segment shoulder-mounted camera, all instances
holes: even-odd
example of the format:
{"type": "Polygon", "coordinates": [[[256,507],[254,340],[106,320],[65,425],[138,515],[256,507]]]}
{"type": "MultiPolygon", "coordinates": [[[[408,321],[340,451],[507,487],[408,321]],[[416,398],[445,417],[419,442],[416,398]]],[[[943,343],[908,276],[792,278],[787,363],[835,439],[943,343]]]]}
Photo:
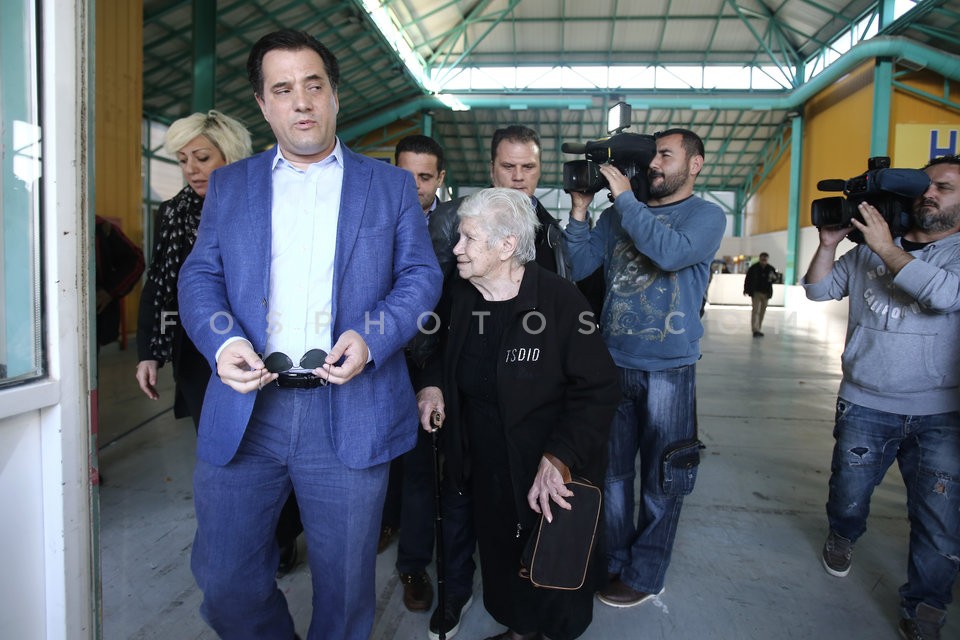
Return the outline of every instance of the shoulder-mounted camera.
{"type": "MultiPolygon", "coordinates": [[[[893,237],[902,236],[910,227],[910,213],[914,200],[925,192],[931,181],[923,170],[890,168],[890,157],[873,157],[868,159],[868,170],[862,174],[846,180],[840,179],[820,180],[816,186],[820,192],[842,192],[844,196],[825,197],[812,201],[811,220],[815,227],[840,228],[849,227],[853,219],[864,222],[857,205],[865,201],[876,208],[888,225],[893,237]]],[[[859,231],[854,230],[847,236],[852,242],[861,243],[865,240],[859,231]]]]}
{"type": "Polygon", "coordinates": [[[608,116],[608,127],[609,137],[582,143],[564,142],[561,147],[562,152],[570,154],[583,154],[585,159],[569,161],[563,164],[563,189],[567,192],[578,192],[592,194],[610,186],[599,170],[601,164],[611,164],[622,172],[630,181],[631,187],[638,200],[645,202],[648,198],[649,190],[647,170],[656,153],[655,136],[647,134],[625,133],[621,130],[630,127],[631,107],[625,103],[621,102],[610,109],[608,116]]]}

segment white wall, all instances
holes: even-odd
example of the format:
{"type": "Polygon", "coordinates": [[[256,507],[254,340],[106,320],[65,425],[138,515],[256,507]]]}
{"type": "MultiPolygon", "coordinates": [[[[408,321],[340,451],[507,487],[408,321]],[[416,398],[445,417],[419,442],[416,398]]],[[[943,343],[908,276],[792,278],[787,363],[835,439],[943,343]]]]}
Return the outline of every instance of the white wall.
{"type": "Polygon", "coordinates": [[[86,124],[80,115],[89,112],[84,98],[86,66],[80,52],[87,36],[87,1],[64,2],[41,0],[41,70],[43,102],[42,227],[44,343],[48,374],[45,379],[0,391],[0,545],[3,560],[0,575],[0,637],[19,640],[91,638],[95,637],[92,507],[89,455],[88,309],[87,305],[88,269],[88,205],[83,195],[89,189],[86,173],[86,124]]]}
{"type": "MultiPolygon", "coordinates": [[[[840,301],[814,302],[807,299],[801,285],[788,283],[784,285],[775,285],[771,305],[782,305],[789,314],[790,322],[797,323],[818,335],[833,335],[838,332],[842,335],[846,331],[848,307],[847,298],[840,301]]],[[[783,231],[740,238],[724,238],[717,254],[718,258],[727,255],[758,255],[762,250],[770,254],[769,262],[782,272],[786,265],[787,232],[783,231]]],[[[749,304],[749,300],[742,295],[743,274],[716,274],[708,290],[708,303],[713,304],[749,304]]],[[[804,227],[799,230],[799,246],[795,263],[797,282],[803,276],[819,244],[818,230],[814,227],[804,227]]],[[[857,245],[844,239],[836,252],[838,257],[857,245]]]]}
{"type": "MultiPolygon", "coordinates": [[[[776,232],[743,237],[724,237],[716,257],[746,255],[757,255],[762,252],[767,252],[769,256],[769,263],[775,267],[779,272],[785,272],[787,265],[787,231],[776,232]]],[[[819,244],[819,238],[817,229],[811,226],[799,228],[799,246],[795,261],[795,269],[797,281],[803,276],[819,244]]],[[[857,245],[847,240],[842,240],[837,252],[838,257],[857,245]]]]}

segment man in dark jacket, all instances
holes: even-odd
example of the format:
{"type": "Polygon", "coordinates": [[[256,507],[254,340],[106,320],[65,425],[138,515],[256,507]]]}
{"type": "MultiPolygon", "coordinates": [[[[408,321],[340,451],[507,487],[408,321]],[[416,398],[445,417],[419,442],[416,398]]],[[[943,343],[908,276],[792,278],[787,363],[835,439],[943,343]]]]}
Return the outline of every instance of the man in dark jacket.
{"type": "Polygon", "coordinates": [[[746,273],[743,294],[752,298],[752,306],[751,322],[753,337],[764,337],[761,328],[768,302],[773,292],[773,284],[777,281],[778,277],[776,269],[768,263],[768,255],[765,251],[759,254],[759,261],[750,267],[746,273]]]}
{"type": "MultiPolygon", "coordinates": [[[[399,534],[396,567],[404,590],[403,603],[409,611],[428,611],[432,604],[434,591],[426,569],[432,559],[434,547],[434,468],[431,437],[420,429],[417,444],[413,449],[392,461],[378,547],[378,552],[386,550],[395,535],[399,534]]],[[[455,261],[452,250],[458,238],[456,207],[440,201],[436,193],[442,185],[445,175],[443,150],[435,140],[428,136],[417,134],[400,139],[395,149],[395,165],[412,173],[417,185],[418,197],[428,224],[432,243],[446,283],[455,269],[455,261]]],[[[437,333],[424,330],[418,333],[405,350],[412,376],[438,344],[437,333]]],[[[468,576],[472,581],[472,569],[468,576]]]]}
{"type": "Polygon", "coordinates": [[[547,211],[534,195],[541,175],[541,145],[539,135],[533,129],[520,125],[512,125],[495,131],[491,142],[491,182],[494,187],[510,188],[522,191],[530,197],[541,225],[536,237],[536,262],[541,266],[565,278],[570,279],[569,259],[562,238],[562,231],[557,220],[547,211]]]}

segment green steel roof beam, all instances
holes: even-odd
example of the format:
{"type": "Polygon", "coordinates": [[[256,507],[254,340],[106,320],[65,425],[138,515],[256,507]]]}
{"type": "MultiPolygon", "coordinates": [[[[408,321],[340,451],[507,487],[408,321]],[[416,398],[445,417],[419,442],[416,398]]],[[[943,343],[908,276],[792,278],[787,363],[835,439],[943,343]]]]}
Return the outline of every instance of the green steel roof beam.
{"type": "MultiPolygon", "coordinates": [[[[852,20],[841,12],[812,0],[799,0],[799,1],[824,13],[839,21],[846,22],[850,26],[858,20],[850,21],[852,20]]],[[[872,11],[872,7],[866,11],[872,11]]]]}
{"type": "MultiPolygon", "coordinates": [[[[485,39],[487,35],[509,15],[510,15],[515,7],[519,4],[520,0],[509,0],[507,7],[502,10],[495,13],[495,18],[491,23],[473,43],[464,42],[465,46],[459,56],[452,62],[447,62],[452,54],[453,41],[450,48],[444,55],[444,62],[440,65],[436,66],[443,71],[438,76],[438,84],[442,85],[443,81],[449,77],[451,73],[458,70],[461,62],[472,53],[476,46],[485,39]]],[[[466,38],[466,29],[469,25],[465,20],[462,31],[464,39],[466,38]]],[[[476,23],[485,22],[485,20],[476,19],[476,23]]],[[[488,2],[484,1],[483,8],[486,8],[488,2]]],[[[514,39],[516,35],[514,31],[514,39]]]]}
{"type": "Polygon", "coordinates": [[[960,101],[950,99],[950,86],[949,81],[945,81],[944,86],[944,96],[939,96],[893,80],[892,86],[899,90],[916,96],[955,110],[960,111],[960,101]]]}
{"type": "MultiPolygon", "coordinates": [[[[653,60],[659,60],[661,51],[663,50],[663,45],[667,28],[667,20],[663,20],[657,44],[654,50],[658,53],[653,60]]],[[[666,8],[665,8],[663,16],[668,16],[672,7],[672,0],[667,0],[666,8]]]]}
{"type": "Polygon", "coordinates": [[[960,40],[955,32],[931,26],[918,24],[912,26],[911,29],[932,37],[946,41],[955,44],[955,45],[960,44],[960,40]]]}
{"type": "MultiPolygon", "coordinates": [[[[767,54],[771,62],[778,67],[791,82],[792,86],[797,86],[795,67],[790,64],[792,61],[795,65],[798,61],[793,61],[786,59],[781,61],[779,56],[770,48],[769,43],[756,30],[750,21],[750,17],[746,15],[736,3],[735,0],[726,0],[727,4],[731,7],[738,16],[744,25],[751,33],[767,54]]],[[[771,26],[770,23],[773,22],[773,17],[769,16],[763,19],[767,22],[768,30],[771,26]]],[[[780,51],[786,57],[795,57],[792,52],[784,51],[780,51]]]]}
{"type": "MultiPolygon", "coordinates": [[[[871,157],[888,156],[888,144],[892,95],[893,62],[888,58],[878,58],[874,69],[872,118],[871,127],[871,157]]],[[[893,22],[894,0],[881,0],[877,4],[879,28],[888,26],[893,22]]]]}
{"type": "Polygon", "coordinates": [[[786,137],[786,132],[791,128],[790,120],[784,120],[778,127],[774,134],[764,144],[758,156],[760,163],[754,166],[744,183],[744,194],[747,199],[754,194],[757,187],[764,182],[776,166],[789,146],[786,137]]]}
{"type": "Polygon", "coordinates": [[[941,9],[946,0],[926,0],[924,1],[916,2],[913,7],[893,22],[884,26],[881,31],[881,35],[891,35],[918,26],[916,22],[932,13],[945,13],[952,14],[953,12],[941,9]]]}
{"type": "MultiPolygon", "coordinates": [[[[744,166],[749,170],[750,163],[744,163],[744,158],[746,154],[746,150],[750,147],[750,145],[756,141],[759,125],[755,125],[750,132],[746,141],[736,155],[733,164],[737,166],[744,166]]],[[[749,157],[753,158],[756,154],[751,153],[749,157]]],[[[734,177],[732,174],[728,177],[734,177]]]]}
{"type": "Polygon", "coordinates": [[[796,259],[799,254],[800,243],[799,231],[801,187],[803,148],[803,129],[804,123],[802,115],[796,113],[791,120],[791,157],[787,223],[786,262],[784,272],[784,282],[789,285],[798,283],[796,259]]]}
{"type": "Polygon", "coordinates": [[[192,36],[192,112],[207,112],[215,106],[214,92],[215,88],[216,46],[216,19],[217,13],[216,0],[193,0],[192,5],[193,15],[192,36]]]}
{"type": "Polygon", "coordinates": [[[171,13],[190,4],[192,0],[170,0],[166,2],[154,2],[154,6],[152,10],[144,11],[143,19],[144,27],[155,21],[161,20],[166,16],[171,13]]]}
{"type": "MultiPolygon", "coordinates": [[[[947,78],[960,81],[960,56],[944,53],[900,37],[877,38],[858,44],[810,81],[793,90],[773,92],[769,95],[737,93],[717,95],[675,93],[671,95],[637,92],[620,94],[638,110],[656,108],[664,109],[688,108],[692,101],[709,108],[726,109],[769,109],[790,110],[798,108],[865,60],[881,57],[892,57],[909,60],[914,66],[927,68],[947,78]]],[[[344,129],[344,138],[356,137],[378,126],[382,118],[391,118],[388,122],[423,108],[443,108],[440,102],[430,96],[423,96],[362,122],[357,122],[344,129]]],[[[535,98],[508,96],[477,98],[456,92],[457,97],[468,106],[472,104],[477,108],[501,108],[511,100],[531,103],[535,98]]],[[[562,108],[561,100],[555,99],[555,108],[562,108]]]]}
{"type": "MultiPolygon", "coordinates": [[[[484,11],[490,6],[492,0],[483,0],[471,8],[469,12],[458,22],[454,28],[440,34],[433,40],[440,40],[435,47],[431,41],[427,43],[434,50],[427,59],[427,63],[432,66],[443,66],[436,63],[439,58],[448,59],[453,55],[453,49],[461,38],[472,25],[479,23],[484,11]]],[[[456,2],[444,3],[442,9],[452,4],[457,4],[456,2]]],[[[500,24],[498,20],[495,24],[500,24]]]]}
{"type": "Polygon", "coordinates": [[[428,60],[432,69],[438,69],[443,71],[441,77],[447,77],[452,72],[457,70],[460,61],[469,55],[473,50],[490,32],[493,28],[500,24],[507,15],[508,11],[495,12],[491,26],[485,30],[479,38],[471,44],[468,40],[468,32],[471,27],[486,22],[488,17],[482,14],[490,5],[490,0],[485,0],[473,8],[454,28],[442,34],[442,40],[428,60]],[[463,51],[459,54],[455,54],[454,50],[459,40],[463,40],[463,51]],[[454,55],[458,56],[453,62],[449,62],[454,55]]]}
{"type": "MultiPolygon", "coordinates": [[[[367,12],[362,0],[353,0],[353,4],[362,11],[363,19],[367,24],[370,31],[380,43],[381,41],[397,64],[401,66],[405,75],[425,92],[427,91],[420,78],[415,77],[404,61],[400,57],[393,45],[375,23],[371,15],[367,12]]],[[[417,62],[426,74],[427,68],[427,64],[420,54],[411,46],[412,55],[415,57],[417,62]]],[[[398,29],[400,36],[404,35],[403,31],[398,29]]]]}

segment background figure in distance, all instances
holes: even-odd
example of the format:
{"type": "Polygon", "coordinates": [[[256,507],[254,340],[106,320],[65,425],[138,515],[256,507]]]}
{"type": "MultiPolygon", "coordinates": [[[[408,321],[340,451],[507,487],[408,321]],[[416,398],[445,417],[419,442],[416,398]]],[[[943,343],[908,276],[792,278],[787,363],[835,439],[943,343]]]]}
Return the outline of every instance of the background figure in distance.
{"type": "Polygon", "coordinates": [[[821,552],[821,562],[829,574],[842,578],[850,572],[854,544],[865,533],[871,495],[896,459],[906,488],[910,529],[907,582],[900,587],[900,635],[910,640],[939,639],[960,566],[960,364],[960,155],[934,159],[924,168],[932,183],[913,204],[909,231],[895,240],[880,213],[867,202],[858,204],[863,223],[855,218],[848,228],[821,228],[819,245],[802,283],[810,300],[849,299],[848,322],[834,432],[835,441],[826,509],[830,531],[821,552]],[[865,241],[835,261],[837,245],[854,228],[862,232],[865,241]]]}
{"type": "Polygon", "coordinates": [[[461,279],[451,282],[446,294],[449,298],[449,320],[444,319],[443,347],[425,370],[424,380],[433,382],[418,393],[421,425],[431,431],[430,416],[435,409],[446,417],[442,430],[448,472],[454,485],[470,484],[480,560],[485,608],[507,630],[493,638],[570,640],[582,634],[592,620],[593,594],[604,581],[604,561],[596,546],[585,586],[571,591],[539,588],[518,574],[522,552],[542,513],[550,520],[557,509],[569,508],[572,492],[563,484],[576,475],[600,485],[605,471],[608,428],[619,398],[615,368],[594,323],[588,302],[572,283],[540,267],[534,260],[537,221],[528,199],[513,189],[492,188],[470,195],[460,207],[460,239],[454,250],[461,279]]]}
{"type": "Polygon", "coordinates": [[[120,300],[134,288],[144,270],[144,258],[142,250],[137,246],[114,224],[105,218],[97,215],[95,219],[96,315],[97,347],[108,344],[118,339],[120,326],[120,300]]]}
{"type": "Polygon", "coordinates": [[[773,293],[773,285],[778,279],[776,269],[768,263],[769,254],[763,251],[759,256],[758,262],[752,265],[748,270],[745,276],[743,293],[751,298],[752,307],[751,324],[753,337],[764,337],[761,329],[767,305],[773,293]]]}
{"type": "MultiPolygon", "coordinates": [[[[435,487],[433,449],[430,435],[420,429],[415,448],[392,461],[378,549],[382,551],[395,532],[399,530],[396,566],[404,591],[403,600],[405,607],[412,611],[428,611],[433,602],[433,588],[426,570],[434,555],[434,507],[435,487]]],[[[413,174],[417,186],[418,198],[426,219],[435,253],[446,281],[455,266],[452,251],[457,239],[457,223],[456,208],[440,201],[437,194],[445,175],[443,150],[436,141],[426,135],[411,135],[400,140],[395,149],[395,165],[413,174]]],[[[418,332],[404,351],[412,379],[422,367],[426,359],[438,345],[437,332],[418,332]]]]}
{"type": "Polygon", "coordinates": [[[692,491],[697,469],[676,468],[666,463],[668,459],[698,460],[700,443],[697,438],[695,400],[695,364],[700,356],[700,338],[704,335],[699,313],[708,282],[709,266],[720,245],[727,219],[719,207],[693,195],[694,183],[704,164],[704,143],[694,132],[675,128],[656,134],[656,154],[648,167],[650,202],[639,202],[624,174],[610,164],[600,166],[615,199],[613,206],[604,211],[592,231],[585,219],[594,194],[572,193],[571,219],[564,231],[575,278],[584,277],[602,265],[607,283],[600,328],[619,371],[622,399],[612,424],[604,506],[610,583],[597,596],[605,604],[615,607],[635,606],[662,592],[684,496],[692,491]],[[641,469],[639,501],[634,499],[636,470],[641,469]],[[639,502],[639,513],[634,519],[634,505],[639,502]]]}
{"type": "Polygon", "coordinates": [[[198,436],[194,489],[197,529],[190,565],[204,599],[199,612],[220,637],[289,640],[295,636],[295,625],[275,577],[280,552],[273,537],[284,500],[295,490],[306,535],[313,593],[308,639],[367,640],[374,622],[376,546],[390,460],[413,447],[417,437],[416,404],[402,350],[417,331],[417,318],[435,308],[442,281],[410,173],[348,150],[336,137],[339,67],[336,57],[310,34],[287,29],[266,34],[253,45],[246,63],[254,96],[277,141],[277,147],[219,169],[211,176],[196,243],[181,270],[179,288],[181,319],[190,337],[217,372],[207,388],[198,436]]]}

